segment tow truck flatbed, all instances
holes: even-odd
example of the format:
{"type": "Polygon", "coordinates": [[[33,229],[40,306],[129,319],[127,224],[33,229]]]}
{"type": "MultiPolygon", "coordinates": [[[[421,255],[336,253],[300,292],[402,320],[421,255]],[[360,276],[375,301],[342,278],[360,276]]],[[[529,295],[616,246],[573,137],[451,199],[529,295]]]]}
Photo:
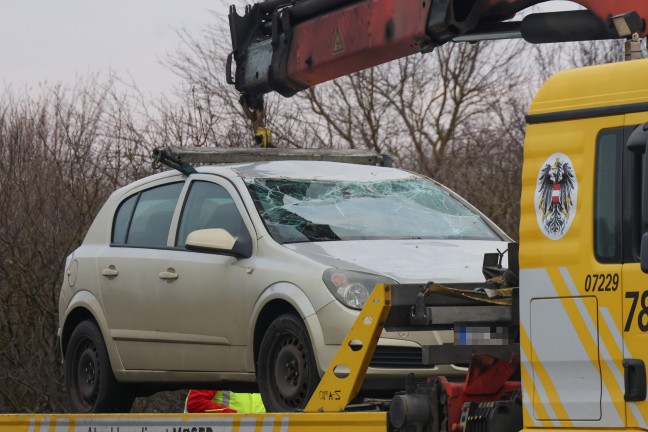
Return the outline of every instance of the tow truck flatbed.
{"type": "Polygon", "coordinates": [[[319,432],[335,430],[344,431],[348,430],[369,432],[386,430],[387,412],[349,412],[342,416],[335,413],[297,413],[253,414],[132,414],[88,415],[55,414],[49,415],[19,414],[0,415],[0,432],[211,432],[286,432],[290,431],[311,432],[319,432]]]}

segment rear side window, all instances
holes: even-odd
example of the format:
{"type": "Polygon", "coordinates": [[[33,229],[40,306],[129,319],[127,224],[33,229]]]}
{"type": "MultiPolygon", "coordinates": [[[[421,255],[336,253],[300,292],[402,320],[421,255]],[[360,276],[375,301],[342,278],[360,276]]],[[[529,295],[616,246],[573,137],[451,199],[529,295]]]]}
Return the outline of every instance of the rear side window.
{"type": "Polygon", "coordinates": [[[185,246],[187,235],[196,230],[212,228],[221,228],[226,230],[235,237],[239,236],[242,228],[243,220],[230,194],[221,186],[213,183],[201,181],[194,181],[191,186],[181,217],[177,236],[176,245],[181,247],[185,246]]]}
{"type": "Polygon", "coordinates": [[[140,246],[157,247],[166,246],[168,236],[174,211],[184,183],[173,183],[144,191],[126,200],[120,207],[116,215],[113,233],[113,243],[140,246]]]}
{"type": "Polygon", "coordinates": [[[140,194],[137,194],[132,196],[122,203],[119,208],[115,217],[112,240],[112,244],[126,244],[126,236],[135,204],[136,204],[140,194]]]}

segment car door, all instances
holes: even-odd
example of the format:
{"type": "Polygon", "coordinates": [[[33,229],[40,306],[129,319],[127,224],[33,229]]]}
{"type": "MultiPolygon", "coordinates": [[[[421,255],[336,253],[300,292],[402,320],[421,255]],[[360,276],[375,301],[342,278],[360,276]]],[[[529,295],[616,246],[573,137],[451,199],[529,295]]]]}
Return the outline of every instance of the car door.
{"type": "Polygon", "coordinates": [[[224,228],[235,237],[255,235],[249,218],[237,191],[230,182],[213,175],[193,175],[183,206],[175,235],[175,249],[168,252],[169,265],[177,275],[177,279],[170,280],[160,285],[157,297],[160,314],[169,318],[161,321],[159,327],[159,338],[172,346],[161,360],[165,370],[207,371],[243,371],[243,358],[246,348],[251,310],[258,293],[249,285],[253,258],[243,258],[217,253],[189,251],[184,246],[189,233],[196,230],[211,228],[224,228]]]}
{"type": "Polygon", "coordinates": [[[623,427],[625,423],[625,409],[620,368],[623,358],[620,339],[613,339],[613,334],[620,334],[622,291],[620,248],[620,198],[621,184],[614,179],[622,172],[617,155],[623,131],[623,116],[607,116],[598,118],[578,118],[567,121],[530,124],[525,143],[525,164],[523,174],[522,216],[520,230],[520,303],[522,376],[524,396],[527,405],[526,424],[538,426],[554,425],[558,427],[623,427]],[[596,150],[603,145],[612,147],[609,153],[596,150]]]}
{"type": "Polygon", "coordinates": [[[158,369],[160,365],[159,358],[162,353],[157,333],[160,317],[156,303],[159,287],[165,283],[163,272],[168,268],[169,248],[168,243],[171,224],[185,182],[177,180],[143,187],[126,197],[117,210],[113,219],[111,243],[100,249],[97,260],[98,276],[105,315],[113,338],[125,369],[158,369]]]}

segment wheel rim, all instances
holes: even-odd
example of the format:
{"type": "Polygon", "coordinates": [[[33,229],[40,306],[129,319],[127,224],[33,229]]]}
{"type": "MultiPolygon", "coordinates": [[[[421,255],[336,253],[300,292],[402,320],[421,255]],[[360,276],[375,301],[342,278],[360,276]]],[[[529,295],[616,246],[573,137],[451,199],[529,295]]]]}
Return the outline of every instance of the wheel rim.
{"type": "Polygon", "coordinates": [[[99,357],[96,345],[91,340],[84,340],[79,346],[76,357],[74,381],[78,403],[87,410],[91,410],[97,400],[100,384],[100,364],[99,357]]]}
{"type": "Polygon", "coordinates": [[[308,392],[309,378],[308,354],[304,344],[297,336],[290,334],[285,334],[278,340],[277,347],[277,360],[274,366],[274,375],[279,397],[284,405],[290,408],[298,408],[304,401],[308,392]]]}

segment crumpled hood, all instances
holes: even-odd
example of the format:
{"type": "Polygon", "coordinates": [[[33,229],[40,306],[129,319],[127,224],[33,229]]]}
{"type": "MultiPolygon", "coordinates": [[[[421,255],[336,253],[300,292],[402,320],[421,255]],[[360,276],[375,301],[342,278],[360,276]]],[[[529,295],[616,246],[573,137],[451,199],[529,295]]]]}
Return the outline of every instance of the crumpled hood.
{"type": "MultiPolygon", "coordinates": [[[[400,283],[421,283],[432,281],[441,283],[458,282],[479,282],[484,280],[482,269],[484,253],[503,251],[507,249],[507,242],[500,241],[453,240],[365,240],[361,241],[339,241],[284,244],[285,247],[323,264],[336,268],[360,271],[387,276],[400,283]]],[[[507,256],[505,255],[502,265],[507,266],[507,256]]]]}

